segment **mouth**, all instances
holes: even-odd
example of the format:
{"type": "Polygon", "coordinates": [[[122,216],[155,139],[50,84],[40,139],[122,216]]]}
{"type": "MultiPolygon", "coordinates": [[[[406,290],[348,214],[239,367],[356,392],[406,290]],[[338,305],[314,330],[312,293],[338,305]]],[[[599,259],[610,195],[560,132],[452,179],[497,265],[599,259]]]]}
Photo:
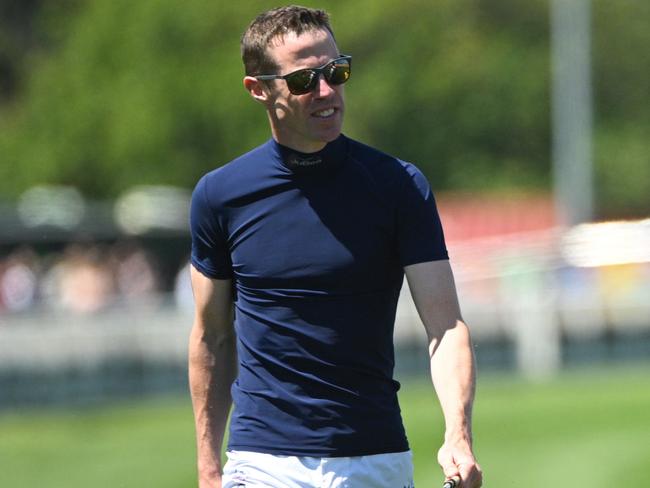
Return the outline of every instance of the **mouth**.
{"type": "Polygon", "coordinates": [[[324,119],[332,117],[336,112],[338,110],[332,107],[331,107],[329,108],[323,109],[312,113],[312,116],[324,119]]]}

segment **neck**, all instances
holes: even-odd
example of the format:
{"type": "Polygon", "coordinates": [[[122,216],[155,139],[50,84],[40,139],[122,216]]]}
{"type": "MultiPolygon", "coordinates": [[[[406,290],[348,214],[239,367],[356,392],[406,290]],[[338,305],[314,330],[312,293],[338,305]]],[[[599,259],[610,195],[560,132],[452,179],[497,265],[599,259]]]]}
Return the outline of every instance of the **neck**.
{"type": "Polygon", "coordinates": [[[302,153],[308,154],[318,152],[325,148],[329,141],[315,140],[304,140],[306,139],[297,140],[276,127],[270,115],[269,116],[271,123],[271,131],[273,139],[278,143],[283,146],[302,153]]]}
{"type": "Polygon", "coordinates": [[[328,143],[323,141],[315,141],[312,143],[307,142],[301,143],[297,143],[293,141],[287,140],[281,137],[278,137],[276,133],[273,133],[273,137],[277,143],[285,147],[304,154],[310,154],[318,152],[324,149],[328,143]]]}

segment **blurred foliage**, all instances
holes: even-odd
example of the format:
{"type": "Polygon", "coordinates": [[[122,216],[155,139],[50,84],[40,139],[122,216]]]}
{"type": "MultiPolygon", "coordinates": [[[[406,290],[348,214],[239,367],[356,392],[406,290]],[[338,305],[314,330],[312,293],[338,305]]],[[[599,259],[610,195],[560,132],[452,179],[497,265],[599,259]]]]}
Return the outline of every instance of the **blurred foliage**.
{"type": "Polygon", "coordinates": [[[31,24],[33,17],[33,12],[39,8],[39,0],[0,0],[0,102],[15,96],[17,89],[23,82],[25,54],[34,46],[38,32],[31,24]]]}
{"type": "MultiPolygon", "coordinates": [[[[11,198],[38,182],[73,184],[93,198],[112,197],[132,185],[164,183],[192,187],[200,175],[260,143],[270,136],[265,115],[243,90],[238,41],[249,21],[260,11],[277,5],[270,1],[238,2],[143,0],[24,2],[20,17],[15,16],[18,0],[0,0],[0,10],[22,20],[20,31],[11,20],[0,22],[0,65],[5,97],[0,99],[0,192],[11,198]]],[[[393,3],[386,0],[327,1],[341,51],[354,55],[354,76],[347,88],[346,134],[419,164],[436,189],[483,191],[548,191],[550,183],[549,36],[547,0],[491,0],[414,0],[393,3]]],[[[645,213],[650,203],[650,108],[647,99],[650,70],[645,47],[650,43],[650,4],[641,0],[595,1],[593,9],[597,192],[601,215],[645,213]]],[[[323,6],[310,0],[305,5],[323,6]]]]}
{"type": "Polygon", "coordinates": [[[594,150],[596,169],[596,190],[601,217],[614,217],[618,214],[646,216],[650,214],[650,70],[650,2],[639,0],[618,0],[614,2],[599,0],[593,6],[594,25],[593,60],[595,111],[596,124],[594,150]]]}

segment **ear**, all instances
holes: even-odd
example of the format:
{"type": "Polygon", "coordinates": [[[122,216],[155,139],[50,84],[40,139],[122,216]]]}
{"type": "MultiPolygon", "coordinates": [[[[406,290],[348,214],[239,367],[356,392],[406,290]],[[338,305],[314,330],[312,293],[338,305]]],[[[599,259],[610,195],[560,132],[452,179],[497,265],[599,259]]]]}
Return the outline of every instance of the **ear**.
{"type": "Polygon", "coordinates": [[[254,99],[259,102],[266,105],[269,101],[270,95],[267,85],[263,82],[251,76],[246,76],[243,80],[243,84],[245,88],[254,99]]]}

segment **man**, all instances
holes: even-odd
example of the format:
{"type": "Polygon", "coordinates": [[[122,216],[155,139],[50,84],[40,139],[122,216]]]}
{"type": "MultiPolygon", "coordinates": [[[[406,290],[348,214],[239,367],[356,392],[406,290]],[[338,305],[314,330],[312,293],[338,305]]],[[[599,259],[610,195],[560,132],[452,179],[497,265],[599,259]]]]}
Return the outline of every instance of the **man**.
{"type": "Polygon", "coordinates": [[[462,488],[480,487],[482,475],[472,453],[471,414],[474,390],[474,364],[468,329],[462,321],[439,219],[428,183],[415,167],[341,135],[344,110],[343,85],[351,75],[351,57],[340,54],[325,12],[293,6],[266,11],[253,21],[241,39],[246,76],[242,82],[252,97],[266,108],[273,139],[202,178],[193,193],[191,219],[193,243],[191,272],[196,312],[190,340],[189,376],[197,431],[199,487],[413,487],[411,457],[397,402],[398,383],[392,379],[394,362],[392,336],[397,300],[405,273],[428,335],[432,378],[445,415],[446,435],[438,459],[448,479],[459,475],[462,488]],[[234,406],[230,423],[228,460],[222,472],[220,453],[231,402],[234,406]]]}

